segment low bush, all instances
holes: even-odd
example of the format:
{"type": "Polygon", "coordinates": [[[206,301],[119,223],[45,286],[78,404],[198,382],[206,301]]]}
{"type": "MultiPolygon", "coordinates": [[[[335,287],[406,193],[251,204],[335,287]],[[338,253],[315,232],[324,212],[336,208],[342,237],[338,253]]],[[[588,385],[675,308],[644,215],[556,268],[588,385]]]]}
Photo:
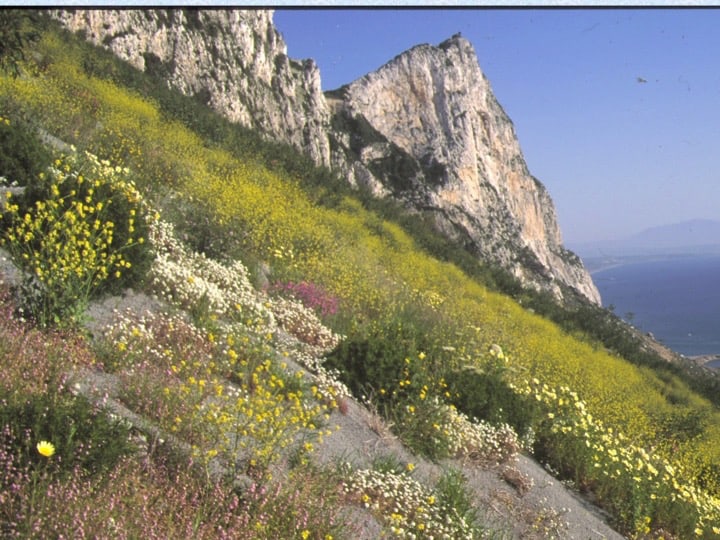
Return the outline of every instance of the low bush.
{"type": "Polygon", "coordinates": [[[270,292],[281,294],[294,298],[300,301],[307,307],[313,310],[321,317],[328,317],[337,313],[339,305],[339,301],[335,296],[331,295],[322,287],[312,282],[302,280],[298,282],[289,281],[285,282],[276,282],[270,288],[270,292]]]}
{"type": "Polygon", "coordinates": [[[440,493],[426,488],[408,474],[414,468],[410,465],[405,472],[382,472],[371,470],[358,470],[351,473],[344,484],[344,489],[350,499],[367,508],[379,517],[393,538],[442,539],[471,539],[483,537],[483,530],[476,523],[467,520],[474,516],[463,509],[465,515],[461,515],[456,508],[447,504],[457,499],[448,497],[449,493],[445,485],[440,493]]]}
{"type": "Polygon", "coordinates": [[[0,116],[0,177],[5,177],[4,185],[10,185],[25,186],[32,182],[51,163],[52,155],[42,142],[34,129],[23,122],[0,116]]]}
{"type": "Polygon", "coordinates": [[[47,334],[32,328],[13,316],[14,306],[7,290],[1,289],[0,294],[0,363],[4,367],[0,373],[0,425],[3,451],[23,467],[35,468],[47,465],[46,457],[52,457],[52,468],[66,474],[78,467],[87,472],[96,472],[111,469],[121,457],[131,452],[127,425],[110,418],[104,410],[89,403],[84,397],[74,395],[67,381],[69,371],[94,366],[94,358],[83,338],[74,333],[66,331],[47,334]],[[53,446],[52,456],[46,456],[39,453],[37,445],[44,440],[53,446]]]}
{"type": "Polygon", "coordinates": [[[419,322],[406,317],[392,315],[384,320],[380,318],[350,335],[332,352],[327,357],[327,366],[338,370],[343,381],[358,396],[370,396],[381,406],[404,398],[412,391],[410,378],[413,378],[414,387],[420,388],[436,379],[438,373],[432,373],[421,363],[415,363],[413,367],[420,368],[410,370],[411,359],[428,358],[428,363],[432,362],[431,350],[437,348],[430,334],[430,329],[419,322]]]}
{"type": "Polygon", "coordinates": [[[30,10],[22,9],[2,9],[0,13],[0,68],[16,77],[20,74],[20,67],[25,59],[26,48],[38,40],[39,34],[36,29],[37,19],[37,14],[30,10]]]}
{"type": "Polygon", "coordinates": [[[27,185],[25,194],[18,197],[6,194],[6,211],[2,214],[3,228],[0,244],[7,248],[16,263],[25,270],[26,276],[22,288],[22,297],[31,316],[42,326],[53,324],[73,325],[81,318],[88,301],[99,294],[134,284],[145,275],[151,261],[150,250],[145,243],[148,224],[148,213],[141,196],[128,176],[129,172],[89,154],[81,155],[74,153],[56,159],[51,167],[27,185]]]}
{"type": "Polygon", "coordinates": [[[438,500],[440,504],[448,508],[453,508],[467,522],[474,523],[479,521],[478,511],[473,502],[473,496],[471,491],[467,485],[467,480],[461,471],[457,469],[451,468],[444,472],[438,481],[435,488],[438,494],[438,500]]]}
{"type": "Polygon", "coordinates": [[[38,443],[45,441],[52,445],[52,458],[58,470],[70,473],[77,467],[89,472],[108,470],[115,466],[122,457],[132,452],[132,446],[129,440],[129,426],[121,421],[110,419],[105,411],[92,405],[83,397],[66,393],[57,395],[37,395],[21,399],[12,399],[7,395],[0,395],[0,424],[7,428],[4,444],[24,462],[40,467],[47,460],[38,450],[38,443]]]}
{"type": "Polygon", "coordinates": [[[509,423],[522,437],[529,434],[539,414],[538,409],[532,401],[514,391],[507,375],[509,369],[508,360],[500,348],[495,345],[486,357],[473,364],[449,372],[446,377],[453,403],[461,410],[470,416],[485,420],[494,424],[509,423]]]}
{"type": "Polygon", "coordinates": [[[611,513],[616,528],[632,537],[662,537],[663,531],[672,531],[679,538],[717,538],[720,533],[720,501],[698,486],[689,471],[654,452],[649,452],[626,435],[606,425],[589,412],[584,401],[567,387],[554,388],[533,379],[517,389],[518,393],[525,395],[536,401],[543,410],[542,420],[536,425],[535,455],[561,478],[568,480],[577,488],[595,495],[599,504],[611,513]]]}

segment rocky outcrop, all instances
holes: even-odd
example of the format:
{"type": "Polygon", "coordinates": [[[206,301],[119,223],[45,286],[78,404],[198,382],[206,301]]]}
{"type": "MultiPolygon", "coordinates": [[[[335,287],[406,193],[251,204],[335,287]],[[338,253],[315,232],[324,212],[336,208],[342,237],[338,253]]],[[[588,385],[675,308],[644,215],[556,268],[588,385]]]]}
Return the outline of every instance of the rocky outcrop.
{"type": "Polygon", "coordinates": [[[319,71],[313,60],[297,61],[288,58],[286,44],[272,23],[272,12],[265,10],[239,10],[155,9],[151,10],[58,10],[51,13],[73,32],[81,31],[90,42],[107,48],[139,69],[159,73],[175,88],[187,95],[199,96],[212,107],[233,121],[289,143],[310,155],[317,164],[328,165],[330,157],[328,136],[329,112],[321,89],[319,71]]]}
{"type": "Polygon", "coordinates": [[[432,215],[439,229],[480,257],[501,264],[527,285],[551,291],[561,300],[568,288],[599,304],[599,294],[579,259],[563,248],[553,203],[543,185],[529,174],[512,123],[495,98],[470,43],[458,35],[436,46],[420,45],[400,55],[375,72],[323,96],[319,72],[312,59],[301,62],[288,59],[286,45],[272,23],[272,11],[255,10],[172,10],[82,10],[56,11],[52,14],[71,30],[84,32],[88,40],[110,49],[140,69],[154,71],[165,77],[170,85],[189,95],[196,95],[230,119],[291,144],[307,153],[316,163],[329,166],[346,177],[352,185],[366,187],[378,196],[391,196],[403,201],[411,210],[432,215]]]}
{"type": "Polygon", "coordinates": [[[355,183],[368,184],[375,192],[389,192],[418,210],[434,214],[439,227],[449,235],[463,242],[481,257],[501,263],[526,284],[552,290],[558,296],[562,296],[560,284],[569,285],[594,302],[599,302],[599,293],[578,258],[564,249],[552,200],[542,184],[528,172],[512,123],[493,95],[489,83],[480,69],[474,49],[467,40],[458,35],[436,46],[420,45],[398,56],[379,69],[330,94],[327,101],[333,106],[337,140],[334,146],[341,149],[345,158],[333,156],[340,168],[344,160],[351,165],[344,170],[355,183]],[[358,160],[367,170],[358,178],[358,160]]]}

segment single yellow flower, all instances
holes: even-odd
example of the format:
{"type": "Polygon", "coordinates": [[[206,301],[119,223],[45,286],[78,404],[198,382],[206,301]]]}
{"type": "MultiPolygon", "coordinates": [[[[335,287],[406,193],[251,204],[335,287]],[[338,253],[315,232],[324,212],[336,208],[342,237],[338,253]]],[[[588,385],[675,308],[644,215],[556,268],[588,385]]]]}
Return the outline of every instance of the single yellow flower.
{"type": "Polygon", "coordinates": [[[40,441],[36,447],[38,452],[43,456],[48,458],[54,455],[55,451],[55,448],[53,444],[47,441],[40,441]]]}

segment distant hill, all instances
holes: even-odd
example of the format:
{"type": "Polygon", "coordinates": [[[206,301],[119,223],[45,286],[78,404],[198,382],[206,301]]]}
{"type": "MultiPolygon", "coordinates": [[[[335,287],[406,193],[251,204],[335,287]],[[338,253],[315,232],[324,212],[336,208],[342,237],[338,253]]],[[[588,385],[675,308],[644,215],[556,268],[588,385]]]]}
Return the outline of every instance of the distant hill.
{"type": "Polygon", "coordinates": [[[649,228],[631,236],[615,240],[581,243],[569,247],[584,259],[592,259],[612,257],[679,255],[684,254],[703,254],[720,253],[720,220],[697,219],[649,228]]]}

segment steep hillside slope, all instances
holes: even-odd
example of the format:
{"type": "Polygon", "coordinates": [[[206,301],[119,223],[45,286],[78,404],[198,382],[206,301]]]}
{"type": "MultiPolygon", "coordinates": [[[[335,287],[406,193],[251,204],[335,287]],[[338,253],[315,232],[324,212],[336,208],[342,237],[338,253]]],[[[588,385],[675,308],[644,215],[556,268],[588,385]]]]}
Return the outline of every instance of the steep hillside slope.
{"type": "Polygon", "coordinates": [[[471,44],[457,36],[436,47],[423,46],[412,49],[378,70],[325,99],[320,89],[320,75],[313,61],[298,62],[288,59],[286,46],[272,23],[272,12],[255,10],[121,10],[74,10],[53,12],[72,31],[82,31],[91,42],[104,46],[140,69],[162,74],[172,86],[189,95],[196,95],[233,120],[290,143],[308,153],[318,164],[331,165],[354,185],[367,187],[379,196],[395,196],[416,211],[430,213],[442,231],[481,258],[503,265],[525,284],[552,292],[560,300],[569,289],[598,304],[600,295],[578,257],[564,249],[552,201],[542,184],[529,174],[510,121],[497,102],[479,66],[471,44]]]}
{"type": "MultiPolygon", "coordinates": [[[[45,140],[63,140],[62,154],[47,158],[44,174],[25,175],[31,198],[6,192],[0,241],[32,278],[21,285],[20,302],[47,323],[69,325],[86,315],[84,302],[120,285],[128,270],[141,270],[133,286],[172,305],[168,313],[119,313],[110,327],[92,332],[100,342],[94,359],[82,337],[62,339],[66,347],[23,345],[48,336],[10,315],[14,308],[6,303],[1,320],[6,326],[0,401],[12,448],[0,457],[23,467],[14,470],[24,489],[11,498],[23,508],[43,499],[47,531],[57,523],[66,527],[88,507],[101,511],[92,515],[104,527],[114,515],[116,525],[134,532],[157,515],[174,537],[216,537],[231,526],[251,537],[337,537],[338,504],[369,509],[389,532],[443,525],[451,511],[455,528],[444,537],[458,539],[474,519],[460,489],[483,475],[438,481],[432,492],[416,485],[420,461],[373,461],[372,468],[308,469],[306,460],[325,440],[325,414],[353,416],[340,381],[385,418],[408,449],[440,464],[454,457],[479,468],[524,448],[611,513],[613,526],[631,537],[717,538],[720,533],[720,412],[670,372],[633,366],[581,332],[568,333],[509,298],[491,291],[452,263],[431,257],[401,225],[369,210],[357,194],[343,189],[320,197],[309,181],[274,165],[288,148],[265,142],[263,153],[247,154],[245,132],[237,127],[206,137],[205,126],[223,124],[223,118],[132,69],[111,55],[49,24],[18,77],[0,76],[1,136],[6,148],[44,144],[35,133],[41,126],[45,140]],[[168,475],[151,468],[161,483],[146,491],[149,460],[105,476],[79,479],[85,499],[68,506],[62,491],[45,489],[21,468],[53,463],[47,444],[35,451],[35,441],[55,442],[66,473],[75,474],[74,464],[87,458],[65,442],[78,388],[66,385],[65,371],[86,367],[98,378],[118,378],[118,399],[136,415],[151,418],[164,433],[145,439],[150,455],[173,434],[204,466],[222,460],[235,472],[252,477],[255,495],[267,487],[265,471],[286,464],[295,478],[272,506],[270,530],[267,508],[237,497],[232,482],[191,489],[187,457],[180,461],[180,491],[166,488],[168,475]],[[296,375],[295,360],[315,376],[296,375]],[[49,233],[63,238],[60,254],[49,233]],[[411,501],[413,514],[397,512],[411,501]]],[[[114,447],[102,430],[90,434],[93,461],[116,466],[114,447]]],[[[530,486],[519,470],[499,471],[519,495],[530,486]]],[[[33,512],[6,512],[0,518],[34,529],[33,512]]],[[[127,442],[126,427],[111,442],[127,442]]],[[[312,178],[323,172],[309,167],[302,173],[312,178]]]]}
{"type": "Polygon", "coordinates": [[[271,137],[286,141],[305,151],[319,164],[330,164],[330,153],[327,132],[329,116],[320,85],[320,73],[312,60],[300,62],[288,58],[286,44],[272,23],[272,12],[265,10],[235,10],[160,9],[156,10],[58,10],[52,14],[71,30],[83,32],[88,40],[106,47],[139,69],[161,74],[171,86],[190,96],[196,96],[233,121],[262,131],[271,137]]]}

